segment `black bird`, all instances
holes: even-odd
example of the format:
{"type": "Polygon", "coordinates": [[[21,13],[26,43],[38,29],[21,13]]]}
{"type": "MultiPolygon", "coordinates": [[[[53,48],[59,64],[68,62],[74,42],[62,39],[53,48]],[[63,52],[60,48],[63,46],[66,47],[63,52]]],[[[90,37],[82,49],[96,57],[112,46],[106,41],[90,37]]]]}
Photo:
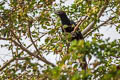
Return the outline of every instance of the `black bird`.
{"type": "Polygon", "coordinates": [[[76,23],[68,18],[65,12],[63,11],[56,11],[55,14],[57,14],[59,16],[61,20],[62,26],[67,25],[67,27],[61,30],[64,32],[64,31],[70,33],[71,33],[72,37],[71,40],[80,40],[84,39],[82,34],[81,33],[79,27],[76,32],[72,33],[72,30],[73,32],[75,25],[76,27],[76,23]],[[73,26],[74,24],[74,28],[73,26]]]}

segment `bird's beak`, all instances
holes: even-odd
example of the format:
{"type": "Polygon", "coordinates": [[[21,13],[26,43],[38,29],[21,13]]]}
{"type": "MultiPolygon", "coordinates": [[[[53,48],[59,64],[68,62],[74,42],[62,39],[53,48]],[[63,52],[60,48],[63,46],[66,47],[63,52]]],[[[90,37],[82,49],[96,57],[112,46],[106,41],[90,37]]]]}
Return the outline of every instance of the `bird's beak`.
{"type": "Polygon", "coordinates": [[[59,12],[57,11],[53,12],[56,14],[59,14],[59,12]]]}

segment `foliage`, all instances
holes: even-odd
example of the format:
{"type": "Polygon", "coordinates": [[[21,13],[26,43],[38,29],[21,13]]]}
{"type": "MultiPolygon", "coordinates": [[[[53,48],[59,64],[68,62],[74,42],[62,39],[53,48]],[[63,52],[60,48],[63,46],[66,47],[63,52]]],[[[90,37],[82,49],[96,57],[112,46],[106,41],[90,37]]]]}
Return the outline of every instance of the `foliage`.
{"type": "Polygon", "coordinates": [[[119,60],[120,54],[120,39],[116,39],[111,42],[109,38],[107,39],[103,39],[104,34],[101,34],[99,31],[100,27],[106,26],[109,27],[116,27],[116,31],[120,33],[120,9],[119,11],[120,5],[120,1],[118,0],[76,0],[70,5],[66,6],[65,1],[61,0],[58,4],[56,0],[4,0],[0,2],[0,41],[4,41],[4,43],[0,45],[1,49],[5,48],[7,53],[11,55],[11,58],[4,62],[0,67],[0,79],[3,80],[7,79],[11,80],[15,79],[16,80],[25,80],[23,79],[38,80],[116,80],[120,79],[120,58],[119,60]],[[64,10],[70,18],[78,23],[81,22],[79,26],[85,38],[84,40],[78,41],[75,40],[71,42],[66,38],[67,34],[62,33],[60,20],[53,12],[57,10],[64,10]],[[51,57],[52,56],[56,56],[57,60],[51,57]],[[53,60],[49,60],[48,55],[53,60]]]}

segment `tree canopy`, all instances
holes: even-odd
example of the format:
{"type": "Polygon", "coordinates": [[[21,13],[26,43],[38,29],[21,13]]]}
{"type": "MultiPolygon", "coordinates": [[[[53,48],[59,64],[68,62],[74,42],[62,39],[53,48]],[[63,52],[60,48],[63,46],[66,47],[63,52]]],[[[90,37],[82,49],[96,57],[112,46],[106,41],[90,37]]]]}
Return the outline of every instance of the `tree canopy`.
{"type": "MultiPolygon", "coordinates": [[[[101,27],[115,27],[117,32],[120,33],[120,0],[75,0],[71,5],[66,5],[66,0],[54,1],[56,0],[2,0],[0,3],[0,50],[5,49],[4,53],[11,55],[7,60],[3,60],[3,64],[0,64],[0,79],[19,80],[29,79],[32,80],[116,80],[120,79],[120,43],[120,39],[116,39],[112,41],[109,40],[111,38],[103,39],[104,34],[100,33],[99,31],[101,27]],[[54,12],[58,10],[62,10],[66,12],[70,19],[75,21],[77,24],[74,28],[80,28],[85,40],[73,41],[69,41],[67,35],[61,31],[61,24],[60,19],[54,12]]],[[[114,33],[113,31],[109,33],[114,33]]]]}

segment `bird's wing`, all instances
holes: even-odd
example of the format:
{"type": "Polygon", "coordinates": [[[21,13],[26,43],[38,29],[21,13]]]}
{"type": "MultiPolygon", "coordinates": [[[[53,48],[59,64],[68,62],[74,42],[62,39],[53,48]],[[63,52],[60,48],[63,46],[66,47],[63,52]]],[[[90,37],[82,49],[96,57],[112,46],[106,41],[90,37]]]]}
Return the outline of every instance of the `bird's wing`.
{"type": "Polygon", "coordinates": [[[77,24],[72,20],[71,19],[70,24],[76,26],[77,24]]]}

